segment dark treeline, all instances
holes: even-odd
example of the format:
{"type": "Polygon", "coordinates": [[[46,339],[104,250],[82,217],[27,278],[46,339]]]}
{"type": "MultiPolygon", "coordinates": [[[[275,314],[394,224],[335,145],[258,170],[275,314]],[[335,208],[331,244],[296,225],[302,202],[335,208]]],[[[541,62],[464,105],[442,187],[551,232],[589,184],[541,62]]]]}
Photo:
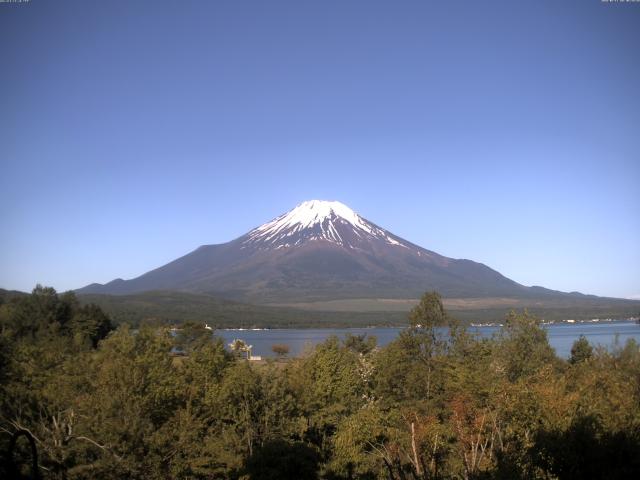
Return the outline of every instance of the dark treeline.
{"type": "Polygon", "coordinates": [[[35,441],[41,479],[376,479],[407,480],[413,479],[640,478],[640,349],[634,341],[609,349],[594,348],[583,338],[576,342],[569,361],[557,358],[537,320],[526,313],[511,313],[497,337],[484,340],[471,335],[447,314],[437,293],[426,294],[410,315],[411,325],[393,343],[379,349],[371,337],[331,338],[301,358],[278,362],[253,363],[227,353],[220,339],[211,340],[209,331],[196,324],[188,325],[176,336],[157,326],[131,331],[125,324],[114,330],[108,317],[97,306],[80,306],[72,293],[58,295],[53,289],[37,287],[31,295],[7,299],[0,307],[0,424],[1,478],[30,475],[29,436],[35,441]],[[11,458],[7,455],[13,435],[26,431],[18,440],[11,458]],[[187,353],[182,358],[171,355],[176,347],[187,353]],[[448,326],[450,334],[443,338],[439,326],[448,326]]]}

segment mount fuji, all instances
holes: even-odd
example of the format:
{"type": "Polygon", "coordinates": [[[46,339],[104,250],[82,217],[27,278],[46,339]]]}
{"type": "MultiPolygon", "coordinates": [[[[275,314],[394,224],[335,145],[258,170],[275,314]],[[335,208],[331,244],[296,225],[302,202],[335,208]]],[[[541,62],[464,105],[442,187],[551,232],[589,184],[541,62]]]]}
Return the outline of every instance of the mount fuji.
{"type": "Polygon", "coordinates": [[[525,287],[482,264],[470,260],[449,258],[411,243],[367,220],[340,202],[313,200],[301,203],[293,209],[227,243],[202,246],[182,257],[131,280],[116,279],[106,284],[91,284],[77,291],[82,294],[130,294],[156,290],[178,291],[214,295],[229,299],[257,303],[296,302],[362,298],[408,299],[417,297],[427,290],[436,290],[446,297],[467,298],[492,297],[527,298],[572,295],[537,287],[525,287]]]}

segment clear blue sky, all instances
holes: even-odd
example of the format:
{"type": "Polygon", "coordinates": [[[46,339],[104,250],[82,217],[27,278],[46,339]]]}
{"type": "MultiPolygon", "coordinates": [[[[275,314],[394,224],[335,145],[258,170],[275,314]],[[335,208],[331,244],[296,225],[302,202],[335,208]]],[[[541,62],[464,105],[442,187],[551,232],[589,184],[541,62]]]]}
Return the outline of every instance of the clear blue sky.
{"type": "Polygon", "coordinates": [[[342,201],[370,220],[415,243],[448,256],[479,260],[522,284],[620,297],[640,295],[640,3],[603,3],[599,0],[563,1],[260,1],[86,2],[32,0],[21,4],[0,3],[0,287],[28,291],[38,282],[63,290],[141,274],[205,244],[226,242],[304,201],[313,198],[342,201]]]}

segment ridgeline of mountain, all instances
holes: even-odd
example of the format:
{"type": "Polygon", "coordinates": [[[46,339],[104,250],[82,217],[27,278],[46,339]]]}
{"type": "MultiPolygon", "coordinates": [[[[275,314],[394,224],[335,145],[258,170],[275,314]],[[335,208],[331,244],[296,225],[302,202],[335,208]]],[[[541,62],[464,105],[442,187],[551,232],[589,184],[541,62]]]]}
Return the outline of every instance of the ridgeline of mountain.
{"type": "Polygon", "coordinates": [[[465,298],[497,297],[522,298],[584,297],[577,293],[568,294],[537,287],[525,287],[482,264],[470,260],[449,258],[423,248],[399,237],[363,218],[342,203],[314,200],[302,203],[290,211],[228,243],[202,246],[190,253],[156,269],[130,280],[117,279],[105,284],[92,284],[80,289],[77,293],[124,295],[156,290],[198,293],[257,303],[296,302],[359,298],[417,298],[426,290],[436,290],[446,297],[465,298]]]}

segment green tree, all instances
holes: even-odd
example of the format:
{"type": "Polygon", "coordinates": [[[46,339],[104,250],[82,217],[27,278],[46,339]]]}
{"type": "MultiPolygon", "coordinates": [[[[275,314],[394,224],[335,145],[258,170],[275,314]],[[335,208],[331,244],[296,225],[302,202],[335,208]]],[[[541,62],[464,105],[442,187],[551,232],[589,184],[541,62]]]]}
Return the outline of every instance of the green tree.
{"type": "Polygon", "coordinates": [[[323,457],[330,454],[332,436],[340,419],[361,407],[367,400],[366,393],[369,381],[360,369],[359,356],[342,345],[338,338],[334,336],[319,344],[310,355],[291,364],[289,376],[294,395],[298,400],[298,409],[305,422],[298,431],[301,438],[316,446],[323,457]]]}
{"type": "Polygon", "coordinates": [[[542,327],[539,319],[525,311],[521,313],[511,311],[505,319],[505,323],[498,336],[498,353],[502,367],[508,379],[513,381],[530,376],[544,366],[557,363],[555,352],[548,342],[547,333],[542,327]]]}
{"type": "Polygon", "coordinates": [[[593,353],[593,349],[584,335],[580,335],[580,336],[573,344],[571,350],[571,355],[568,363],[575,364],[583,362],[588,360],[592,357],[593,353]]]}
{"type": "Polygon", "coordinates": [[[357,335],[353,335],[350,333],[346,333],[343,343],[346,348],[355,352],[356,353],[364,355],[368,354],[374,350],[377,344],[377,338],[374,336],[369,336],[366,334],[357,335]]]}
{"type": "Polygon", "coordinates": [[[93,348],[97,347],[99,341],[104,339],[110,333],[113,328],[110,318],[103,312],[101,308],[94,304],[89,304],[76,309],[70,321],[70,333],[76,342],[88,342],[93,348]]]}
{"type": "Polygon", "coordinates": [[[430,292],[426,292],[421,298],[419,303],[410,311],[409,316],[410,324],[414,327],[418,327],[428,329],[432,329],[436,327],[440,327],[447,326],[449,321],[449,317],[444,307],[441,295],[434,291],[430,292]]]}
{"type": "Polygon", "coordinates": [[[175,347],[181,351],[189,354],[212,341],[213,332],[201,323],[189,322],[183,324],[175,331],[174,342],[175,347]]]}
{"type": "Polygon", "coordinates": [[[100,340],[106,337],[113,328],[109,317],[97,306],[92,304],[81,306],[74,292],[66,292],[58,296],[54,288],[37,285],[30,295],[14,297],[0,307],[0,329],[8,335],[21,339],[34,341],[40,339],[47,341],[63,337],[73,339],[78,344],[86,343],[90,347],[95,348],[100,340]]]}
{"type": "Polygon", "coordinates": [[[289,346],[285,344],[275,344],[273,345],[272,346],[272,350],[277,356],[281,358],[286,356],[289,352],[289,346]]]}
{"type": "Polygon", "coordinates": [[[399,334],[398,338],[391,343],[375,357],[374,362],[376,366],[374,376],[375,392],[376,398],[389,405],[400,403],[404,401],[421,399],[432,400],[443,392],[444,384],[444,359],[458,333],[456,323],[448,314],[444,308],[441,296],[436,292],[427,292],[409,314],[411,326],[399,334]]]}
{"type": "Polygon", "coordinates": [[[156,432],[164,432],[163,427],[174,418],[185,401],[185,388],[169,354],[172,346],[172,341],[167,331],[145,327],[133,333],[125,326],[117,330],[100,344],[100,348],[86,367],[90,394],[82,397],[75,414],[84,419],[83,424],[88,436],[108,448],[92,467],[99,470],[103,476],[113,470],[115,476],[133,478],[165,478],[167,465],[161,458],[168,453],[161,450],[163,443],[156,432]]]}

